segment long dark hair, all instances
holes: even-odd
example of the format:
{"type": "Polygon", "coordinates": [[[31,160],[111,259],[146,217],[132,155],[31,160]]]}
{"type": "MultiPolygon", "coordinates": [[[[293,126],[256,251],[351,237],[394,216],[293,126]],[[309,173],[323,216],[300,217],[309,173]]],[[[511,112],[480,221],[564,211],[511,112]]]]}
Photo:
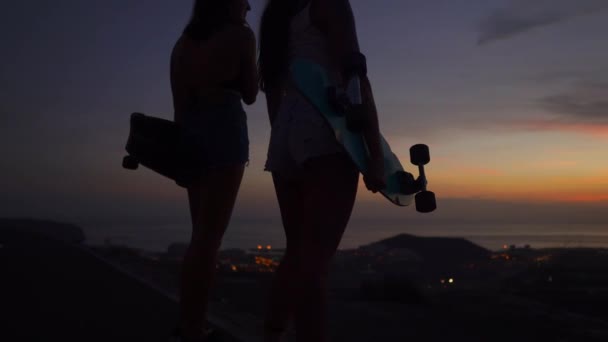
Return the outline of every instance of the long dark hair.
{"type": "Polygon", "coordinates": [[[195,0],[192,16],[184,31],[184,35],[196,40],[205,40],[211,36],[211,35],[230,23],[230,11],[234,1],[228,0],[195,0]]]}
{"type": "Polygon", "coordinates": [[[294,0],[269,0],[262,17],[259,40],[260,44],[258,64],[261,90],[265,91],[279,85],[287,73],[289,54],[288,56],[289,46],[290,24],[293,17],[303,5],[310,1],[294,0]]]}

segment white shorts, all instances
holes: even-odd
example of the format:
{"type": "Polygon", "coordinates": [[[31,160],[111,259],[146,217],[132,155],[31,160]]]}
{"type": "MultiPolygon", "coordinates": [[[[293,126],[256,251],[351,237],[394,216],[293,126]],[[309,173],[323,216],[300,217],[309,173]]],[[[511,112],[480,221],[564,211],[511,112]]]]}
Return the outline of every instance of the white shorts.
{"type": "Polygon", "coordinates": [[[343,149],[336,140],[332,129],[318,111],[296,90],[290,87],[282,100],[277,115],[272,126],[265,170],[279,173],[287,178],[296,177],[302,164],[312,158],[339,153],[343,153],[343,149]]]}

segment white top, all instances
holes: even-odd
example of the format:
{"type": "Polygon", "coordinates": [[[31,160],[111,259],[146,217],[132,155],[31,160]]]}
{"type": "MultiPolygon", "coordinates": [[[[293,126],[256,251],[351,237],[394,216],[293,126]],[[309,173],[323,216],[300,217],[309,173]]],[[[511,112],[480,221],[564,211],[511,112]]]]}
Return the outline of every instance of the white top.
{"type": "MultiPolygon", "coordinates": [[[[276,117],[272,126],[266,170],[280,173],[286,176],[297,176],[299,167],[308,159],[320,156],[337,153],[343,150],[336,140],[333,131],[318,111],[292,86],[288,86],[282,100],[276,117]]],[[[292,19],[289,43],[289,59],[301,58],[309,60],[324,66],[329,70],[336,69],[332,66],[327,39],[323,33],[312,24],[310,17],[310,3],[292,19]]]]}
{"type": "Polygon", "coordinates": [[[310,11],[312,0],[308,5],[293,18],[290,27],[291,30],[289,40],[289,59],[299,58],[309,60],[330,69],[332,64],[330,61],[329,44],[324,34],[312,24],[310,11]]]}

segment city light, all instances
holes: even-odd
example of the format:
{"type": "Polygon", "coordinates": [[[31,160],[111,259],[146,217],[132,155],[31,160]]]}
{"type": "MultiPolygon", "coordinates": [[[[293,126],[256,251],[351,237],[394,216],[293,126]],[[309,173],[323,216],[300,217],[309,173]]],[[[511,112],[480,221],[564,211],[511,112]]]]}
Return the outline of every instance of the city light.
{"type": "Polygon", "coordinates": [[[278,263],[271,259],[259,256],[256,256],[255,259],[255,263],[258,265],[260,265],[268,267],[278,267],[278,263]]]}

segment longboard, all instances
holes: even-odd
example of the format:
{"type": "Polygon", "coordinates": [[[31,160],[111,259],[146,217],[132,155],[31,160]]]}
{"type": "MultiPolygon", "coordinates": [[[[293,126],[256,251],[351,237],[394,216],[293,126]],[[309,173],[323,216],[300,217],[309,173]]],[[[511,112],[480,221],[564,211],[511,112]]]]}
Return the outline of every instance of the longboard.
{"type": "Polygon", "coordinates": [[[126,146],[127,155],[123,160],[123,167],[127,169],[136,170],[140,164],[164,176],[173,180],[179,185],[185,187],[196,173],[202,168],[196,163],[195,152],[189,150],[191,145],[186,143],[182,137],[179,126],[173,121],[145,115],[140,113],[132,113],[130,120],[130,131],[126,146]]]}
{"type": "MultiPolygon", "coordinates": [[[[368,169],[368,154],[366,144],[363,135],[348,128],[346,115],[333,105],[331,103],[328,90],[335,86],[332,82],[326,69],[320,65],[305,59],[297,59],[291,62],[290,70],[291,78],[299,92],[314,106],[333,130],[337,141],[342,145],[345,151],[356,165],[361,173],[365,174],[368,169]]],[[[381,141],[384,157],[384,163],[386,187],[380,191],[382,195],[395,205],[402,206],[409,206],[416,195],[417,208],[422,212],[429,212],[435,210],[434,194],[426,190],[426,180],[423,167],[429,160],[417,164],[422,176],[415,180],[413,175],[406,171],[386,140],[382,135],[381,141]]],[[[425,150],[428,157],[428,147],[424,145],[415,145],[410,151],[414,162],[414,154],[419,153],[420,149],[425,150]]]]}

